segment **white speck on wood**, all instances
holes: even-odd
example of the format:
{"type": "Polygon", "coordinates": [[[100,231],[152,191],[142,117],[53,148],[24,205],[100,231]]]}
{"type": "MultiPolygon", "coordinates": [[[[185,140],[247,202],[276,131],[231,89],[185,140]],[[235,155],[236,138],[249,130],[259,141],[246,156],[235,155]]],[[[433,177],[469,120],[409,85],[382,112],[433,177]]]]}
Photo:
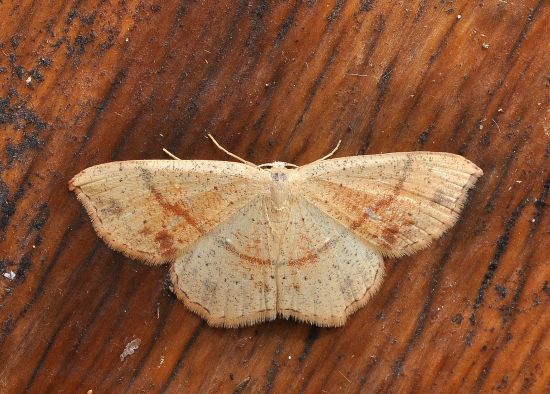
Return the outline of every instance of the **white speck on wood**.
{"type": "Polygon", "coordinates": [[[3,273],[3,276],[8,279],[10,280],[14,280],[16,276],[15,272],[11,271],[3,273]]]}
{"type": "Polygon", "coordinates": [[[123,351],[120,355],[121,362],[125,360],[124,359],[131,355],[135,353],[135,352],[139,347],[141,343],[141,339],[137,338],[128,343],[123,351]]]}

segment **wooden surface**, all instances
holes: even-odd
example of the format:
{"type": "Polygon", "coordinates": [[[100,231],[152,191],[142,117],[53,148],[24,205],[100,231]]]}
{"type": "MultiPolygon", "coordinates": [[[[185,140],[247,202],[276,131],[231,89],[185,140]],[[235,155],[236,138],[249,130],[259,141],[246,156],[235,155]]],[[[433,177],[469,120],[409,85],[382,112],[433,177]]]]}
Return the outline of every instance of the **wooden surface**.
{"type": "Polygon", "coordinates": [[[184,392],[450,392],[550,392],[550,111],[550,3],[544,0],[434,1],[345,0],[280,2],[17,1],[0,1],[0,271],[15,273],[15,279],[0,277],[0,392],[184,392]],[[204,137],[209,131],[234,152],[257,163],[281,160],[302,164],[320,157],[342,139],[337,156],[411,150],[447,151],[464,155],[485,170],[458,224],[426,251],[406,258],[387,260],[387,277],[378,294],[341,329],[322,329],[282,320],[242,329],[212,329],[183,307],[167,288],[167,267],[151,268],[112,251],[96,236],[85,212],[66,186],[72,175],[89,166],[114,160],[163,158],[163,146],[185,159],[229,159],[204,137]],[[142,341],[135,353],[120,361],[125,346],[134,339],[142,341]]]}

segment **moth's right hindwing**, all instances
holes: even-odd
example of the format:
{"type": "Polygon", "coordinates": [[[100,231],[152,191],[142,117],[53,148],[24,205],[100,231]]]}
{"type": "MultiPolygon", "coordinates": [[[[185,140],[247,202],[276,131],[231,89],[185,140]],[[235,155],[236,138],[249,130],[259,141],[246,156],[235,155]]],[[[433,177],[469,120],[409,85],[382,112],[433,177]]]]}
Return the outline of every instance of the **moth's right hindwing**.
{"type": "Polygon", "coordinates": [[[297,195],[290,208],[290,219],[287,229],[283,235],[278,267],[278,314],[322,326],[340,326],[344,324],[349,315],[367,303],[378,289],[384,277],[384,265],[382,255],[370,247],[342,224],[327,215],[314,205],[297,195]]]}

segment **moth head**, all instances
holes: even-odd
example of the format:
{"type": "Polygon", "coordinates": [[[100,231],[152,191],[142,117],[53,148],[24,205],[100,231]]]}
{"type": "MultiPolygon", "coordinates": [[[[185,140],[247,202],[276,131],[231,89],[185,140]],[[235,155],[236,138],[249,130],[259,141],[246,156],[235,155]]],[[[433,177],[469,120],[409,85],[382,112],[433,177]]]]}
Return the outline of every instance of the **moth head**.
{"type": "Polygon", "coordinates": [[[276,161],[276,162],[262,164],[258,166],[259,168],[274,169],[293,169],[298,167],[299,166],[289,163],[276,161]]]}

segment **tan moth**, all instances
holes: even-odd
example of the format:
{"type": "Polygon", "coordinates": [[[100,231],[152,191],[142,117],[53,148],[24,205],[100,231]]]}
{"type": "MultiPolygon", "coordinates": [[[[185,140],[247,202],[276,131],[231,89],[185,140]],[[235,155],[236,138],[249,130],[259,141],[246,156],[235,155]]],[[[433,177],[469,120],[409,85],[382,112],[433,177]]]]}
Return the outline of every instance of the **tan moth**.
{"type": "Polygon", "coordinates": [[[137,160],[106,163],[85,169],[68,183],[86,209],[99,236],[111,247],[129,257],[155,265],[171,263],[170,275],[174,292],[183,303],[213,326],[236,327],[274,319],[278,316],[300,320],[321,326],[342,326],[350,314],[366,304],[382,283],[384,272],[383,256],[404,256],[425,248],[456,222],[470,189],[483,172],[475,164],[459,155],[433,152],[409,152],[345,157],[328,159],[334,152],[314,162],[300,167],[280,161],[256,166],[225,150],[210,136],[220,149],[241,161],[178,160],[137,160]]]}

